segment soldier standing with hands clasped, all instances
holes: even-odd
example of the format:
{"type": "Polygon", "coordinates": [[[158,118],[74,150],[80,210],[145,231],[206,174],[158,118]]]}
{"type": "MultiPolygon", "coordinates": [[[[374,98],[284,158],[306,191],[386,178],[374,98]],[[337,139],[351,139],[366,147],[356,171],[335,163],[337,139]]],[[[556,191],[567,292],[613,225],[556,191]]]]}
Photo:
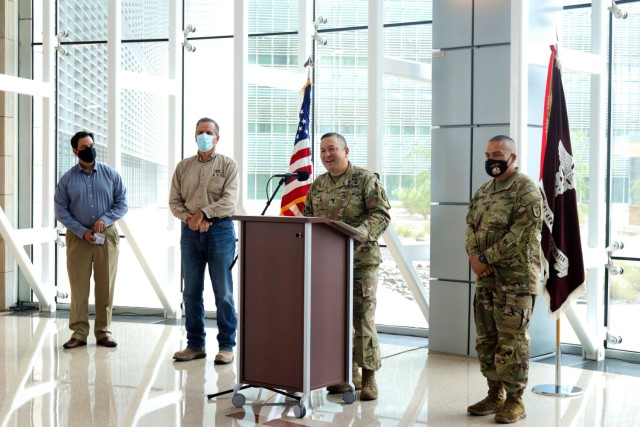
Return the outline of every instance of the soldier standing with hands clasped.
{"type": "Polygon", "coordinates": [[[489,388],[487,397],[466,409],[470,415],[484,415],[495,414],[495,421],[499,423],[512,423],[526,417],[522,396],[527,384],[530,354],[528,330],[540,280],[541,262],[542,193],[535,182],[516,168],[515,164],[517,157],[515,142],[507,136],[499,135],[489,141],[486,151],[485,170],[493,179],[482,185],[471,200],[467,216],[466,249],[473,271],[477,276],[477,285],[474,300],[474,315],[477,335],[476,346],[482,374],[486,377],[489,388]]]}

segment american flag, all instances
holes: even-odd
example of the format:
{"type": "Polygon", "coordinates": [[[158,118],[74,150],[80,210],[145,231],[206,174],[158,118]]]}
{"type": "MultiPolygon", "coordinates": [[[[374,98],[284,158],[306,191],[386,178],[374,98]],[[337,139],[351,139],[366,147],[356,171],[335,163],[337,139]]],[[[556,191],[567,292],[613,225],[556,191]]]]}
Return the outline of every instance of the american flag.
{"type": "Polygon", "coordinates": [[[578,218],[575,169],[572,153],[569,124],[559,64],[555,47],[551,46],[552,53],[549,65],[545,101],[540,174],[544,200],[544,221],[542,233],[542,262],[545,275],[545,293],[549,300],[551,313],[559,313],[581,293],[585,285],[585,276],[578,218]]]}
{"type": "MultiPolygon", "coordinates": [[[[299,115],[299,122],[296,133],[293,152],[288,169],[288,173],[294,173],[304,170],[308,172],[310,177],[312,173],[312,165],[309,128],[310,106],[311,92],[312,84],[309,82],[303,87],[304,95],[299,115]]],[[[310,178],[305,181],[300,181],[296,179],[290,179],[285,187],[281,202],[280,216],[302,216],[302,213],[308,191],[312,183],[312,179],[310,178]]]]}

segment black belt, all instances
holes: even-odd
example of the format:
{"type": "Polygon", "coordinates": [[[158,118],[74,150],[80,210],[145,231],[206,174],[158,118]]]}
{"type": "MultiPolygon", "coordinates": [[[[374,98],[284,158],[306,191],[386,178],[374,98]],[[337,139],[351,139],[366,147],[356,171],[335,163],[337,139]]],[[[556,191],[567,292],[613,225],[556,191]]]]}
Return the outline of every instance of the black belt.
{"type": "Polygon", "coordinates": [[[231,218],[230,216],[225,216],[227,217],[216,217],[208,219],[206,220],[208,221],[213,224],[214,224],[227,220],[231,218]]]}

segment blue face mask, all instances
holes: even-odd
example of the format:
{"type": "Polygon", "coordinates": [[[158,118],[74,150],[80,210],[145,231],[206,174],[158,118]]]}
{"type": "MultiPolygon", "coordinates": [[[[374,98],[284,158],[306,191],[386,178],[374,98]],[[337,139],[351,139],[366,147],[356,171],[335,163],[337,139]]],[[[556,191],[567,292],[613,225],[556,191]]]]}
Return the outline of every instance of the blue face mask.
{"type": "Polygon", "coordinates": [[[207,152],[209,151],[213,148],[214,144],[213,145],[214,136],[206,134],[207,133],[201,133],[196,139],[199,151],[203,152],[207,152]]]}

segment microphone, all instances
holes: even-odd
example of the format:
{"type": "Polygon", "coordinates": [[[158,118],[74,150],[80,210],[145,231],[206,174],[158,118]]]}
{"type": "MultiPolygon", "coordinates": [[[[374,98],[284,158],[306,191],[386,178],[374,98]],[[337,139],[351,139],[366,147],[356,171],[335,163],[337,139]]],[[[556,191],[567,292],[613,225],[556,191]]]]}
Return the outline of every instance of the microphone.
{"type": "Polygon", "coordinates": [[[276,174],[272,176],[274,177],[287,178],[296,179],[300,181],[304,181],[308,180],[310,175],[308,171],[304,170],[300,170],[300,171],[294,173],[276,174]]]}

